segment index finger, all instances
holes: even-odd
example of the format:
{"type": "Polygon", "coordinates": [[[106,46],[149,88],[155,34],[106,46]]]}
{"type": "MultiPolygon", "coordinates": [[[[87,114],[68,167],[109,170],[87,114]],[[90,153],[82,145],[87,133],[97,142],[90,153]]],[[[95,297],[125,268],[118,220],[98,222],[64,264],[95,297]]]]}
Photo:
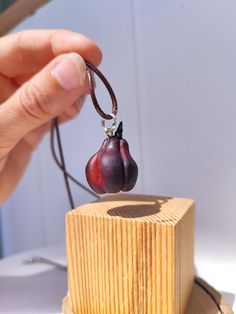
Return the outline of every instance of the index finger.
{"type": "Polygon", "coordinates": [[[0,72],[4,75],[10,78],[14,78],[25,73],[35,72],[43,67],[55,57],[61,54],[71,52],[77,52],[85,59],[96,65],[97,65],[101,62],[102,54],[96,43],[85,36],[78,33],[66,30],[28,30],[13,34],[0,38],[0,72]]]}

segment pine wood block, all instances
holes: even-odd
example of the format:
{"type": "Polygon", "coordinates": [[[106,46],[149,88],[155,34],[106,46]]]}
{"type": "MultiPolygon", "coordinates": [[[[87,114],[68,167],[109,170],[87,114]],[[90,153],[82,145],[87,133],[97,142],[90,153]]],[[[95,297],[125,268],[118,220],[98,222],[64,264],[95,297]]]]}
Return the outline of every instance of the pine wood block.
{"type": "Polygon", "coordinates": [[[193,264],[194,201],[187,199],[141,195],[120,194],[113,196],[107,196],[95,202],[86,204],[66,214],[66,227],[68,270],[68,292],[73,314],[124,314],[184,314],[192,290],[194,269],[193,264]]]}

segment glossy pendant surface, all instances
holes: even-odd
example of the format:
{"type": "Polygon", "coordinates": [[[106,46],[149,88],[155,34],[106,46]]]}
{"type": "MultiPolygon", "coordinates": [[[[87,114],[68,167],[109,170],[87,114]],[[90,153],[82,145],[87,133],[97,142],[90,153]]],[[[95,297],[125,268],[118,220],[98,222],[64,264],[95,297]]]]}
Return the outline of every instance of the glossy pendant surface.
{"type": "Polygon", "coordinates": [[[88,162],[86,168],[86,175],[88,182],[90,186],[95,192],[99,194],[110,193],[117,193],[121,191],[130,191],[135,185],[137,180],[138,174],[138,167],[136,163],[132,157],[129,150],[129,146],[126,140],[122,138],[122,124],[121,122],[114,136],[109,137],[105,139],[99,151],[92,156],[88,162]]]}

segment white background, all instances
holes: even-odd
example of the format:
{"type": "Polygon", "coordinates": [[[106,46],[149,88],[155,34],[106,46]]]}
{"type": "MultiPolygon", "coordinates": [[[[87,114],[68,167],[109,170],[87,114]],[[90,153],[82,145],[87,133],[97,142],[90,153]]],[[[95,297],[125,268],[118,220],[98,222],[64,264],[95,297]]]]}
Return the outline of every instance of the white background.
{"type": "MultiPolygon", "coordinates": [[[[140,173],[139,179],[135,192],[142,193],[192,198],[196,200],[196,265],[198,272],[218,288],[228,293],[228,298],[232,304],[236,283],[236,232],[235,228],[236,212],[235,202],[236,194],[236,12],[236,2],[232,0],[200,0],[196,1],[178,0],[141,0],[117,1],[99,0],[75,1],[57,0],[51,2],[19,26],[17,30],[28,28],[66,28],[81,32],[93,38],[103,50],[103,62],[100,68],[109,79],[116,92],[119,103],[119,116],[125,123],[125,136],[130,143],[132,153],[139,165],[140,173]]],[[[46,138],[35,153],[28,171],[14,194],[2,208],[3,234],[3,245],[5,256],[24,250],[46,245],[58,244],[64,241],[64,216],[68,206],[62,175],[56,167],[51,156],[48,137],[46,138]]],[[[63,139],[68,167],[73,174],[85,183],[84,169],[88,159],[100,146],[104,137],[99,118],[88,99],[81,115],[74,121],[62,127],[63,139]]],[[[85,193],[74,186],[73,191],[77,205],[93,200],[85,193]]],[[[109,101],[105,92],[98,83],[100,101],[104,103],[104,108],[109,112],[109,101]]]]}

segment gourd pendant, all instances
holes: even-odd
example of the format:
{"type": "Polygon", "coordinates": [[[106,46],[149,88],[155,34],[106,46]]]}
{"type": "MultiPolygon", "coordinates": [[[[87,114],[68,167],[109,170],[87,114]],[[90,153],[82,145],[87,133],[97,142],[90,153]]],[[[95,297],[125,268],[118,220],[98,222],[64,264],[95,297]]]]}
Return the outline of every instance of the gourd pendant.
{"type": "Polygon", "coordinates": [[[127,191],[131,190],[134,186],[137,180],[138,174],[138,168],[136,163],[132,157],[129,151],[129,146],[126,140],[122,138],[123,128],[122,122],[121,121],[114,135],[112,128],[104,128],[108,136],[104,141],[99,151],[92,156],[88,162],[86,168],[86,174],[87,180],[90,186],[95,192],[99,194],[110,193],[117,193],[121,191],[127,191]]]}

